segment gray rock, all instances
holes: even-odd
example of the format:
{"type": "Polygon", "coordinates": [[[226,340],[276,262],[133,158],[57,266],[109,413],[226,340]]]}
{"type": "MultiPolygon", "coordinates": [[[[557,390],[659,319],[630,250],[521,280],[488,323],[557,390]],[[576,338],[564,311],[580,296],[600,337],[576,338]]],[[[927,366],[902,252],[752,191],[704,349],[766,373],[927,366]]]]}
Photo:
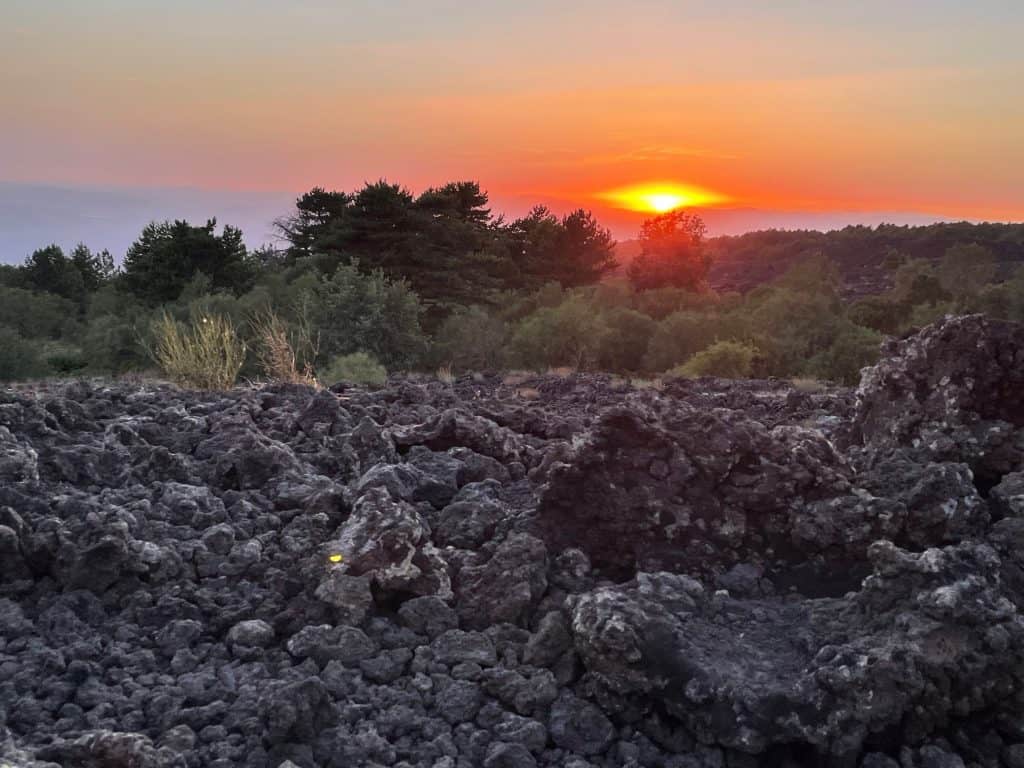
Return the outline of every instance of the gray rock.
{"type": "Polygon", "coordinates": [[[529,664],[536,666],[551,666],[571,647],[572,641],[567,621],[560,611],[551,611],[544,616],[539,623],[538,629],[530,638],[525,649],[524,660],[529,664]]]}
{"type": "Polygon", "coordinates": [[[538,764],[527,748],[520,744],[508,744],[500,742],[495,742],[489,748],[483,764],[484,768],[535,768],[538,764]]]}
{"type": "Polygon", "coordinates": [[[481,677],[485,690],[521,715],[532,715],[541,710],[554,701],[558,693],[557,684],[551,672],[545,669],[535,669],[524,667],[517,671],[501,668],[484,671],[481,677]]]}
{"type": "Polygon", "coordinates": [[[488,499],[480,501],[456,501],[443,508],[437,516],[434,533],[434,539],[439,545],[470,549],[477,548],[491,538],[500,523],[510,515],[507,508],[499,502],[488,499]]]}
{"type": "Polygon", "coordinates": [[[322,624],[324,625],[312,625],[304,627],[287,641],[286,648],[291,655],[299,659],[311,657],[320,665],[324,665],[333,658],[332,652],[338,643],[338,633],[332,625],[322,624]]]}
{"type": "Polygon", "coordinates": [[[263,620],[247,620],[235,624],[227,634],[227,641],[235,654],[243,658],[258,655],[258,651],[267,647],[275,640],[275,634],[273,628],[263,620]]]}
{"type": "Polygon", "coordinates": [[[524,533],[510,535],[497,549],[493,557],[481,566],[466,566],[460,570],[456,598],[456,608],[463,623],[474,628],[482,628],[499,622],[517,623],[525,621],[547,588],[547,549],[539,539],[524,533]]]}
{"type": "Polygon", "coordinates": [[[391,683],[400,678],[404,673],[408,664],[413,657],[413,652],[407,648],[398,648],[385,651],[373,657],[360,661],[360,669],[367,678],[375,683],[384,684],[391,683]]]}
{"type": "Polygon", "coordinates": [[[594,704],[570,695],[562,695],[551,707],[549,726],[551,737],[555,744],[572,752],[585,755],[594,755],[602,753],[609,747],[616,735],[615,728],[611,722],[594,704]]]}
{"type": "Polygon", "coordinates": [[[435,596],[423,596],[404,601],[397,612],[403,624],[418,633],[424,634],[433,639],[445,631],[458,628],[458,617],[454,610],[444,602],[435,596]]]}
{"type": "Polygon", "coordinates": [[[493,643],[487,635],[477,632],[471,632],[455,629],[451,629],[438,636],[431,644],[431,648],[437,660],[441,663],[451,665],[467,662],[471,662],[486,666],[493,666],[498,662],[493,643]]]}
{"type": "Polygon", "coordinates": [[[1024,464],[1022,328],[973,316],[945,320],[887,346],[858,393],[832,385],[801,392],[785,381],[679,380],[645,390],[597,372],[532,377],[522,386],[500,376],[396,377],[383,388],[341,387],[337,393],[284,384],[200,393],[154,383],[33,384],[0,391],[0,761],[26,767],[371,766],[470,768],[488,763],[603,768],[752,768],[763,763],[918,768],[1023,764],[1024,518],[1016,507],[1024,464]]]}
{"type": "Polygon", "coordinates": [[[366,576],[354,576],[346,574],[337,569],[331,568],[315,591],[316,597],[334,607],[338,621],[355,625],[362,624],[373,605],[373,600],[370,584],[370,578],[366,576]]]}
{"type": "Polygon", "coordinates": [[[471,722],[476,716],[483,702],[483,694],[479,685],[469,681],[455,680],[443,687],[436,695],[436,707],[439,713],[445,720],[453,725],[460,723],[471,722]]]}
{"type": "Polygon", "coordinates": [[[548,739],[548,732],[543,724],[535,720],[505,712],[498,723],[491,728],[496,738],[504,742],[521,744],[535,754],[539,754],[545,749],[548,739]]]}
{"type": "Polygon", "coordinates": [[[1009,768],[1024,768],[1024,743],[1017,743],[1005,747],[1002,751],[1001,756],[1004,764],[1009,768]]]}
{"type": "Polygon", "coordinates": [[[214,526],[206,531],[202,537],[203,544],[212,552],[221,555],[227,555],[231,550],[235,541],[235,533],[233,529],[230,525],[222,523],[214,526]]]}
{"type": "Polygon", "coordinates": [[[354,576],[365,576],[381,590],[426,595],[431,594],[444,598],[451,595],[450,581],[446,565],[429,539],[429,527],[416,509],[406,502],[392,498],[383,488],[375,487],[368,490],[356,500],[352,512],[340,528],[330,546],[345,559],[335,568],[342,573],[354,576]]]}
{"type": "Polygon", "coordinates": [[[991,489],[989,499],[992,509],[1001,517],[1024,517],[1024,472],[1015,472],[1004,475],[1000,482],[991,489]]]}

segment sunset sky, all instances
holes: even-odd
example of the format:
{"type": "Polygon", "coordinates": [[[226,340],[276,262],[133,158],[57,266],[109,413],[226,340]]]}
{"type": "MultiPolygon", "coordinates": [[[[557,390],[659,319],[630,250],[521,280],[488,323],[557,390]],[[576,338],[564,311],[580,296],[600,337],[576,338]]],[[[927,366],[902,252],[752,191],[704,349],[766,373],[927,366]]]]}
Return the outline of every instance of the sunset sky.
{"type": "Polygon", "coordinates": [[[1024,220],[1024,4],[1020,0],[864,2],[505,1],[341,0],[2,0],[0,15],[0,182],[9,182],[0,198],[0,227],[14,227],[9,200],[26,184],[82,188],[74,199],[140,187],[152,195],[174,187],[284,201],[313,185],[347,189],[384,176],[416,190],[451,179],[478,178],[499,209],[515,214],[534,201],[590,207],[619,234],[627,235],[644,214],[622,211],[608,192],[643,182],[673,183],[713,192],[721,212],[709,220],[784,212],[790,224],[905,217],[1024,220]]]}

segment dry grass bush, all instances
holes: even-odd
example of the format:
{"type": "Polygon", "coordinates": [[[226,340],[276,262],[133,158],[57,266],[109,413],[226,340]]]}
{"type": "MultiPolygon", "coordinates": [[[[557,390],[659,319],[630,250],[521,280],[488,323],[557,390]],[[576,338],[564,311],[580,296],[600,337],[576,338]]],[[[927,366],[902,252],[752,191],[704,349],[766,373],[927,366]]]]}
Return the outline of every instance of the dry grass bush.
{"type": "Polygon", "coordinates": [[[519,387],[514,391],[517,398],[528,400],[533,400],[541,397],[541,393],[538,389],[530,387],[519,387]]]}
{"type": "Polygon", "coordinates": [[[239,337],[230,319],[215,315],[201,317],[185,329],[166,312],[153,323],[152,332],[154,341],[149,351],[153,359],[170,380],[182,387],[206,390],[220,390],[232,388],[246,357],[246,345],[239,337]]]}
{"type": "Polygon", "coordinates": [[[811,393],[820,392],[826,389],[826,385],[821,381],[817,379],[809,377],[797,377],[790,380],[793,388],[799,391],[811,393]]]}
{"type": "Polygon", "coordinates": [[[553,376],[560,378],[566,378],[576,373],[578,368],[571,366],[555,366],[547,368],[547,374],[553,376]]]}
{"type": "Polygon", "coordinates": [[[652,389],[660,391],[664,389],[664,381],[660,378],[647,379],[641,378],[631,378],[628,383],[635,389],[652,389]]]}
{"type": "Polygon", "coordinates": [[[255,352],[258,363],[267,378],[276,382],[317,386],[317,380],[310,361],[315,357],[318,344],[306,323],[300,321],[297,330],[293,331],[273,310],[267,309],[251,316],[250,323],[254,336],[255,352]]]}
{"type": "Polygon", "coordinates": [[[514,387],[536,376],[536,374],[531,372],[520,370],[513,370],[515,371],[510,371],[502,378],[502,384],[506,386],[514,387]]]}
{"type": "Polygon", "coordinates": [[[455,382],[455,376],[450,365],[441,365],[436,372],[436,378],[441,382],[449,385],[455,382]]]}
{"type": "Polygon", "coordinates": [[[149,369],[145,370],[135,370],[122,372],[113,376],[113,380],[119,383],[132,386],[139,387],[160,383],[161,377],[160,371],[155,369],[149,369]]]}

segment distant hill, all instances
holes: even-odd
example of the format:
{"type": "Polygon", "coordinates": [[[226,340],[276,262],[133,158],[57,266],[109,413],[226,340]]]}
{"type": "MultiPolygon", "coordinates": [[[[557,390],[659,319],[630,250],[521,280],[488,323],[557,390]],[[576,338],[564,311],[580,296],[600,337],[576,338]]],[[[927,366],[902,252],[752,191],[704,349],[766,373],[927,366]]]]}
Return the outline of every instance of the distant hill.
{"type": "MultiPolygon", "coordinates": [[[[764,230],[736,236],[722,236],[709,239],[708,244],[713,260],[709,281],[716,290],[745,292],[780,275],[802,257],[820,252],[830,257],[837,265],[844,280],[844,292],[849,298],[882,292],[890,286],[892,270],[885,258],[894,250],[914,258],[939,260],[950,246],[960,243],[976,243],[990,249],[1000,263],[1003,276],[1024,263],[1024,224],[1002,224],[957,222],[919,226],[881,225],[876,227],[852,226],[828,232],[801,230],[764,230]]],[[[616,252],[621,272],[641,250],[637,240],[619,241],[616,252]]]]}

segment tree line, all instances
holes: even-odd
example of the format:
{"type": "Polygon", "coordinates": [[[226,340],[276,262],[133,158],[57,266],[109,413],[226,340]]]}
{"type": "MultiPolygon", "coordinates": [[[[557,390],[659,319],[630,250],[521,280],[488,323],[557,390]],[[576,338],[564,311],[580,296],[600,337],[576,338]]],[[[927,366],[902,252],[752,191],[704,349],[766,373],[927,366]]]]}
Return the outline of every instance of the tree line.
{"type": "Polygon", "coordinates": [[[452,182],[417,194],[381,180],[349,193],[315,188],[298,198],[293,211],[276,222],[281,245],[248,250],[238,228],[181,221],[155,222],[145,227],[118,266],[110,254],[79,245],[68,255],[55,245],[41,248],[17,266],[0,267],[0,379],[149,369],[171,338],[182,350],[215,327],[238,338],[230,350],[242,376],[260,377],[259,361],[276,357],[269,341],[289,347],[293,366],[317,377],[381,376],[381,370],[598,368],[637,375],[811,376],[850,382],[874,356],[882,334],[897,333],[947,312],[978,310],[1024,320],[1024,278],[1000,270],[996,252],[972,240],[968,229],[934,261],[889,248],[884,257],[893,280],[885,292],[851,304],[842,300],[840,262],[821,250],[805,249],[767,282],[746,293],[715,293],[707,280],[721,240],[709,241],[699,215],[679,210],[648,219],[639,230],[638,255],[620,270],[613,236],[585,209],[558,216],[541,206],[512,221],[493,214],[477,182],[452,182]]]}

